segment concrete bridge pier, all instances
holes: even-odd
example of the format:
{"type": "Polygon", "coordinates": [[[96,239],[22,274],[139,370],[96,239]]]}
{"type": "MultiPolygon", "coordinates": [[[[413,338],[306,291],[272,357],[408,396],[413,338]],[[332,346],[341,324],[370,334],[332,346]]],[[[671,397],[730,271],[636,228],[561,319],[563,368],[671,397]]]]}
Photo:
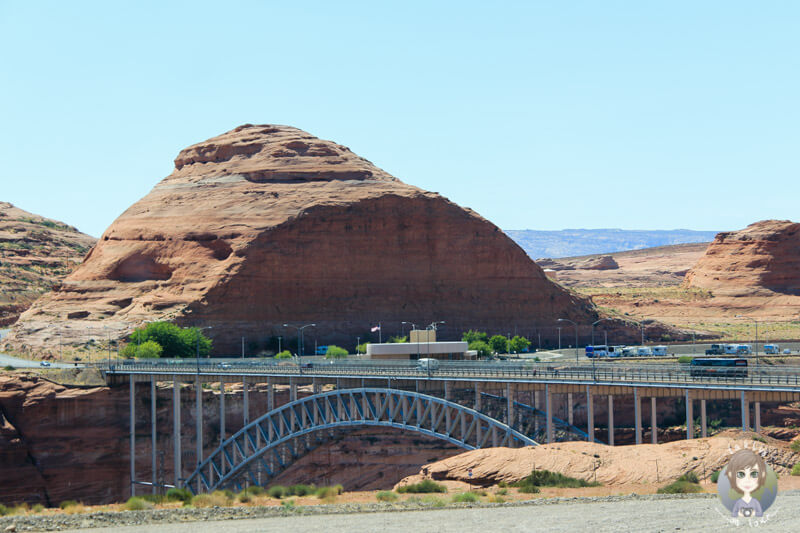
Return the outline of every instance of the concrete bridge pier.
{"type": "MultiPolygon", "coordinates": [[[[506,417],[506,424],[511,427],[513,427],[515,417],[514,404],[514,390],[512,387],[511,383],[506,383],[506,398],[507,402],[506,417]]],[[[445,397],[448,401],[450,398],[445,397]]]]}
{"type": "Polygon", "coordinates": [[[593,396],[591,390],[591,386],[586,385],[586,389],[587,411],[587,426],[588,442],[594,442],[594,435],[595,431],[594,424],[594,419],[593,396]]]}
{"type": "Polygon", "coordinates": [[[754,404],[754,431],[757,433],[761,433],[761,424],[760,405],[760,401],[755,401],[754,404]]]}
{"type": "Polygon", "coordinates": [[[180,387],[180,383],[176,375],[173,380],[173,454],[174,476],[174,484],[177,488],[181,486],[182,471],[181,454],[181,431],[180,387]]]}
{"type": "Polygon", "coordinates": [[[151,438],[151,455],[152,487],[153,494],[157,493],[157,485],[158,481],[157,476],[157,461],[156,457],[157,453],[157,430],[156,425],[157,421],[156,406],[156,400],[157,392],[155,376],[150,375],[150,404],[151,438]]]}
{"type": "Polygon", "coordinates": [[[706,400],[701,398],[700,402],[701,416],[700,415],[701,423],[701,438],[707,438],[707,421],[706,400]]]}
{"type": "MultiPolygon", "coordinates": [[[[195,424],[196,460],[196,467],[198,469],[203,460],[202,412],[202,388],[199,374],[195,380],[195,424]]],[[[198,493],[201,489],[201,483],[198,477],[197,486],[198,493]]]]}
{"type": "Polygon", "coordinates": [[[687,440],[694,439],[694,430],[693,407],[693,401],[691,396],[691,392],[688,388],[685,391],[686,419],[687,440]]]}
{"type": "Polygon", "coordinates": [[[639,396],[638,388],[634,387],[633,389],[634,403],[635,434],[635,444],[641,444],[642,442],[641,427],[642,426],[641,419],[641,407],[640,402],[641,400],[639,396]]]}
{"type": "Polygon", "coordinates": [[[549,384],[545,384],[545,401],[546,423],[546,441],[548,444],[554,442],[554,437],[552,417],[552,396],[550,391],[549,384]]]}
{"type": "Polygon", "coordinates": [[[130,443],[130,470],[131,478],[130,491],[131,497],[135,496],[135,485],[134,480],[136,479],[135,472],[135,377],[131,375],[129,386],[129,401],[130,443]]]}
{"type": "Polygon", "coordinates": [[[574,423],[573,408],[574,410],[573,403],[573,396],[572,392],[567,394],[568,414],[568,424],[572,426],[574,423]]]}
{"type": "Polygon", "coordinates": [[[656,401],[656,397],[652,395],[651,400],[651,444],[658,444],[657,431],[658,431],[657,422],[656,401]]]}
{"type": "Polygon", "coordinates": [[[609,394],[608,397],[608,446],[614,446],[614,424],[613,399],[614,399],[613,395],[609,394]]]}
{"type": "Polygon", "coordinates": [[[742,431],[749,431],[749,405],[746,393],[746,391],[741,391],[740,397],[741,407],[741,415],[742,431]]]}

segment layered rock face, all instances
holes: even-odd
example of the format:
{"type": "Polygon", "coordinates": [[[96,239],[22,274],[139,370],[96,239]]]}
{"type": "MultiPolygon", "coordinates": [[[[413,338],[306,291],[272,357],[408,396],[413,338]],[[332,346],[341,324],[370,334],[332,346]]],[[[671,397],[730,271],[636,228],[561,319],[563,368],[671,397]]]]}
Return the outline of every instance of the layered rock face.
{"type": "Polygon", "coordinates": [[[687,274],[685,282],[687,286],[712,290],[716,296],[749,296],[777,294],[800,296],[800,224],[789,221],[767,220],[754,223],[741,231],[719,233],[704,255],[687,274]]]}
{"type": "Polygon", "coordinates": [[[183,150],[175,160],[175,171],[112,223],[78,270],[25,313],[7,340],[7,348],[20,352],[47,352],[60,338],[71,344],[124,336],[147,320],[171,320],[183,325],[210,326],[216,353],[238,353],[244,336],[249,346],[275,336],[295,336],[283,323],[316,323],[307,333],[324,344],[334,343],[352,347],[357,339],[379,322],[393,334],[405,321],[423,324],[444,319],[439,338],[455,337],[468,328],[502,331],[509,327],[534,328],[563,317],[586,324],[597,317],[592,305],[553,284],[519,246],[488,221],[438,195],[403,183],[342,146],[287,126],[246,125],[183,150]]]}
{"type": "Polygon", "coordinates": [[[24,211],[6,202],[0,202],[0,326],[12,324],[37,298],[68,275],[82,260],[96,240],[63,223],[24,211]]]}

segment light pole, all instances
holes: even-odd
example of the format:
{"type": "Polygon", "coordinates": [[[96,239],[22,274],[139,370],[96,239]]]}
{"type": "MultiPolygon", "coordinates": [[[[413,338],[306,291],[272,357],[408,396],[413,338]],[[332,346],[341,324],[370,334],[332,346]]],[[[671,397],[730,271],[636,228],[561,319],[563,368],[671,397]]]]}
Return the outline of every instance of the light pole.
{"type": "Polygon", "coordinates": [[[603,321],[608,321],[612,319],[610,318],[602,318],[592,323],[591,328],[592,326],[591,334],[592,346],[594,346],[594,326],[599,323],[603,321]]]}
{"type": "Polygon", "coordinates": [[[314,323],[308,324],[301,326],[295,326],[287,324],[283,324],[284,327],[291,327],[297,330],[298,341],[298,365],[300,361],[299,357],[300,358],[304,355],[303,344],[303,330],[308,327],[314,327],[317,325],[314,323]]]}
{"type": "MultiPolygon", "coordinates": [[[[596,381],[596,365],[597,353],[593,351],[592,364],[593,376],[593,380],[596,381]]],[[[602,318],[592,323],[592,345],[594,348],[594,326],[600,322],[604,321],[611,320],[610,318],[602,318]]],[[[606,351],[608,348],[606,345],[606,351]]]]}
{"type": "Polygon", "coordinates": [[[557,327],[558,333],[558,349],[559,353],[561,349],[561,332],[562,328],[561,327],[557,327]]]}
{"type": "MultiPolygon", "coordinates": [[[[409,324],[410,326],[411,324],[411,331],[415,330],[416,329],[416,325],[414,323],[407,321],[402,321],[401,324],[401,337],[403,336],[404,330],[403,325],[409,324]]],[[[410,341],[410,334],[409,336],[409,343],[410,341]]]]}
{"type": "Polygon", "coordinates": [[[356,351],[357,355],[360,355],[360,336],[357,336],[357,340],[356,351]]]}
{"type": "MultiPolygon", "coordinates": [[[[437,325],[441,324],[445,324],[445,321],[434,321],[425,329],[427,330],[431,330],[435,332],[437,329],[437,325]]],[[[429,358],[430,356],[430,333],[426,334],[427,340],[427,354],[429,358]]],[[[430,373],[430,366],[429,368],[429,375],[430,373]]]]}
{"type": "Polygon", "coordinates": [[[574,326],[575,334],[575,349],[576,363],[578,363],[579,356],[578,351],[578,326],[574,321],[567,319],[561,318],[556,321],[561,322],[566,322],[570,323],[574,326]]]}
{"type": "Polygon", "coordinates": [[[735,315],[736,318],[743,318],[748,319],[753,321],[755,325],[755,341],[754,339],[755,346],[755,350],[756,366],[760,365],[759,364],[758,353],[759,352],[758,347],[758,322],[755,318],[742,315],[735,315]]]}

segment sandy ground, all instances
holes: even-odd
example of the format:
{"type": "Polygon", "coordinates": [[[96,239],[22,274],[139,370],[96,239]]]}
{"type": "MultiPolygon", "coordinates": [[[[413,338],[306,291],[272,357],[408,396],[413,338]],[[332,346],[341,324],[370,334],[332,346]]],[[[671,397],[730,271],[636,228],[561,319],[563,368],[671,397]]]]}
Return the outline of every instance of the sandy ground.
{"type": "Polygon", "coordinates": [[[797,531],[800,520],[800,493],[780,494],[775,504],[767,510],[761,523],[748,524],[741,518],[739,525],[733,524],[716,498],[683,498],[651,500],[625,499],[599,502],[583,501],[481,508],[312,516],[292,516],[262,519],[254,519],[74,530],[73,533],[111,532],[118,533],[227,533],[300,531],[304,533],[363,532],[431,532],[484,533],[498,531],[507,532],[552,532],[575,531],[610,532],[717,531],[742,531],[754,526],[766,531],[797,531]]]}

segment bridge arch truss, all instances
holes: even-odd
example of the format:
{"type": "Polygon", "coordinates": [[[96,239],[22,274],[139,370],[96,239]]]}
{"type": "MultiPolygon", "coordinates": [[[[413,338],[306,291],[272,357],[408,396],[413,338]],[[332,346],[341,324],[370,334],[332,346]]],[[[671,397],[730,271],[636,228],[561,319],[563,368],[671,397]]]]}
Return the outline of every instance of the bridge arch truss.
{"type": "Polygon", "coordinates": [[[292,456],[298,457],[293,445],[302,440],[306,450],[311,450],[310,437],[312,433],[359,427],[387,427],[414,432],[444,440],[459,447],[469,450],[490,446],[516,447],[538,445],[536,441],[492,417],[448,400],[412,391],[378,388],[357,388],[336,390],[312,395],[283,405],[267,413],[247,425],[227,439],[204,460],[184,482],[185,486],[195,492],[211,491],[231,485],[240,489],[239,480],[248,476],[253,483],[262,484],[264,474],[268,480],[287,467],[294,459],[287,459],[285,451],[288,447],[292,456]],[[259,473],[259,478],[253,473],[254,467],[259,473]]]}

